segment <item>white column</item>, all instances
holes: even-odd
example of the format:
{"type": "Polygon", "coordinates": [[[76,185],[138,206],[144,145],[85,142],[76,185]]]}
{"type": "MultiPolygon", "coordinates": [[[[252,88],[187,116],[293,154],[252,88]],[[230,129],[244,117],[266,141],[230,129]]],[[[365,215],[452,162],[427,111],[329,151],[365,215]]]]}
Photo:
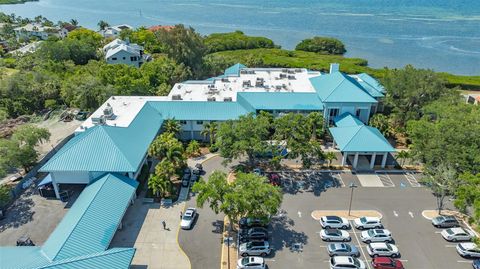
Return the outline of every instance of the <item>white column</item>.
{"type": "Polygon", "coordinates": [[[333,141],[333,146],[334,150],[336,146],[336,143],[334,139],[333,141]]]}
{"type": "Polygon", "coordinates": [[[345,166],[346,164],[347,159],[348,155],[348,152],[344,152],[342,158],[342,166],[345,166]]]}
{"type": "Polygon", "coordinates": [[[371,159],[370,168],[371,169],[373,169],[375,164],[376,155],[375,151],[372,155],[371,159]]]}
{"type": "Polygon", "coordinates": [[[52,180],[52,184],[54,188],[55,194],[57,199],[60,199],[59,191],[59,187],[57,183],[56,182],[52,180]]]}
{"type": "Polygon", "coordinates": [[[356,153],[355,154],[353,165],[354,170],[356,167],[357,167],[359,154],[358,152],[356,153]]]}
{"type": "Polygon", "coordinates": [[[385,168],[388,154],[388,152],[387,152],[385,153],[384,153],[382,161],[381,168],[385,168]]]}

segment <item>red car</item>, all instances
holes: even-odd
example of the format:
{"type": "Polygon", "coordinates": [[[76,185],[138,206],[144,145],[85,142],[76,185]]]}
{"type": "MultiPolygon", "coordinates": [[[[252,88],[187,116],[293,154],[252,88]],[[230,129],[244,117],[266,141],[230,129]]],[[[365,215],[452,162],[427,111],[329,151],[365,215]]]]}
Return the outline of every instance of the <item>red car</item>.
{"type": "Polygon", "coordinates": [[[281,185],[281,181],[279,175],[275,173],[269,173],[271,174],[267,174],[269,175],[267,176],[270,183],[271,184],[274,186],[279,186],[281,185]]]}
{"type": "Polygon", "coordinates": [[[374,269],[404,269],[404,267],[401,261],[397,260],[387,257],[377,257],[373,259],[371,263],[374,269]]]}

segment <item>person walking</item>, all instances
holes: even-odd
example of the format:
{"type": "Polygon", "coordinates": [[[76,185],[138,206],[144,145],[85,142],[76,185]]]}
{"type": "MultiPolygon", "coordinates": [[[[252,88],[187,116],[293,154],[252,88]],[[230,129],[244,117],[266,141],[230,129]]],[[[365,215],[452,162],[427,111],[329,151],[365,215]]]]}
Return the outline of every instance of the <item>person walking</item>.
{"type": "Polygon", "coordinates": [[[182,211],[180,211],[180,220],[182,220],[182,215],[183,217],[182,211]]]}
{"type": "Polygon", "coordinates": [[[163,229],[166,230],[166,222],[164,221],[162,221],[163,229]]]}

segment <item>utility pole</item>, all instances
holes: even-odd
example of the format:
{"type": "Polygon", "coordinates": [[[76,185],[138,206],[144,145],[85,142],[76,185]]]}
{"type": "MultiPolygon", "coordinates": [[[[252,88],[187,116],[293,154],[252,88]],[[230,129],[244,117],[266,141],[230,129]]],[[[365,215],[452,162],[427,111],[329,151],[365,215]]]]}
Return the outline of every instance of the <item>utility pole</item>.
{"type": "Polygon", "coordinates": [[[359,186],[355,185],[352,181],[352,183],[350,183],[349,187],[351,190],[350,201],[349,205],[348,216],[352,215],[351,214],[351,210],[353,197],[353,193],[354,189],[358,187],[359,186]]]}

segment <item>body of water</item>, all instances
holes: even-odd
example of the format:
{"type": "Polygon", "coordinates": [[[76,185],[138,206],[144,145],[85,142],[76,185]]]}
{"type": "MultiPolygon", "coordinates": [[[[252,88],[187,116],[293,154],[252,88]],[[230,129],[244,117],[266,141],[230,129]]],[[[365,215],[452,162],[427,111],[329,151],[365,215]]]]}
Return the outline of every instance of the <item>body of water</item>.
{"type": "Polygon", "coordinates": [[[248,34],[269,37],[284,48],[291,49],[302,39],[316,35],[337,37],[345,43],[348,51],[346,56],[366,58],[372,67],[401,67],[407,64],[412,64],[419,67],[467,75],[480,75],[480,1],[476,0],[290,0],[245,0],[241,1],[223,0],[42,0],[18,5],[1,5],[0,11],[7,13],[14,13],[23,17],[33,17],[42,15],[54,21],[76,19],[84,26],[95,29],[99,20],[108,21],[111,25],[125,23],[134,26],[169,25],[182,23],[193,27],[203,34],[240,30],[248,34]]]}

